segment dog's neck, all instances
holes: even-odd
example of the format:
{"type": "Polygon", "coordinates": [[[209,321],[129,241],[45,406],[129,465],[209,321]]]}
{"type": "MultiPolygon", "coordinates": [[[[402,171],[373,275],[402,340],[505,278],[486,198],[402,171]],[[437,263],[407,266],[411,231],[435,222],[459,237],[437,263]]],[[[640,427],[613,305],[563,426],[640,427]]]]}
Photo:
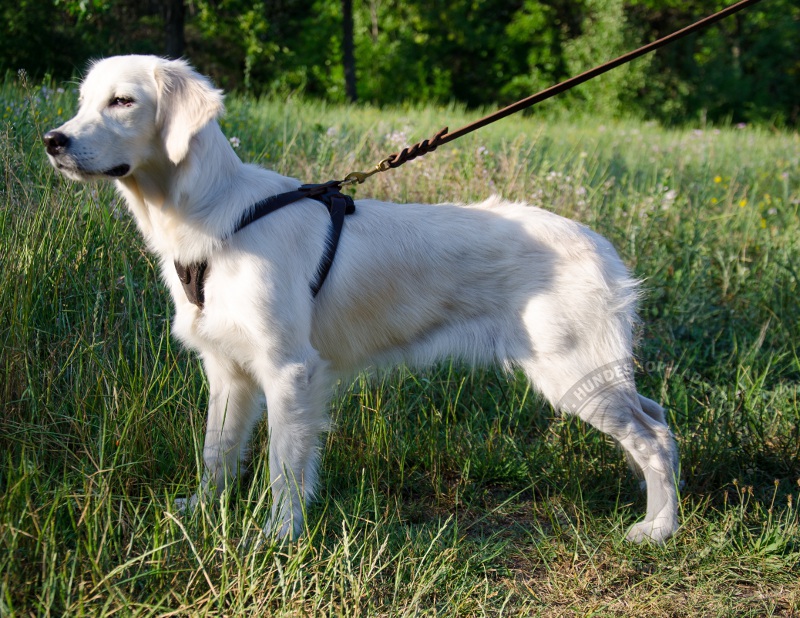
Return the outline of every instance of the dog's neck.
{"type": "Polygon", "coordinates": [[[166,264],[176,260],[187,264],[208,259],[215,249],[223,242],[241,214],[252,203],[270,194],[294,188],[296,183],[273,172],[242,163],[215,121],[211,121],[194,136],[186,158],[176,165],[169,160],[165,152],[158,155],[149,166],[135,169],[133,173],[117,181],[117,188],[124,197],[150,249],[160,256],[166,264]]]}

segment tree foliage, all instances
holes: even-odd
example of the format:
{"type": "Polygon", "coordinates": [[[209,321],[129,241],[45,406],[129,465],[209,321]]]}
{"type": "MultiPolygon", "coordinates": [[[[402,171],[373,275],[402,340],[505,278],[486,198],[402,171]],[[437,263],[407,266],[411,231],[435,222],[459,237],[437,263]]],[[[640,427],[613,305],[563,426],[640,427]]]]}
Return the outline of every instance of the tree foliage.
{"type": "MultiPolygon", "coordinates": [[[[357,0],[352,2],[353,28],[358,100],[379,104],[456,100],[473,107],[509,103],[677,29],[728,4],[725,0],[357,0]]],[[[794,0],[767,0],[716,25],[613,72],[562,97],[555,105],[566,109],[581,105],[588,114],[635,114],[672,122],[698,121],[760,121],[797,124],[800,98],[800,5],[794,0]]],[[[296,91],[331,100],[345,100],[345,81],[342,60],[342,2],[286,0],[193,0],[185,3],[185,54],[201,71],[211,74],[222,87],[260,93],[296,91]]],[[[167,53],[166,16],[177,0],[0,0],[5,36],[0,39],[0,68],[66,77],[80,72],[89,58],[119,53],[167,53]]]]}

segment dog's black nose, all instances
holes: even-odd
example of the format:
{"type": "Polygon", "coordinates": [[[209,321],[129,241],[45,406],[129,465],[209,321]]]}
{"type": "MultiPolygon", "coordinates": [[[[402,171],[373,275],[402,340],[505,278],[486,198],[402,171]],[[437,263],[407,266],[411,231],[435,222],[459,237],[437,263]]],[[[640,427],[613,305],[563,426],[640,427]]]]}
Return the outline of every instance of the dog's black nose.
{"type": "Polygon", "coordinates": [[[70,141],[68,136],[58,131],[48,131],[43,137],[47,152],[53,156],[60,154],[66,149],[70,141]]]}

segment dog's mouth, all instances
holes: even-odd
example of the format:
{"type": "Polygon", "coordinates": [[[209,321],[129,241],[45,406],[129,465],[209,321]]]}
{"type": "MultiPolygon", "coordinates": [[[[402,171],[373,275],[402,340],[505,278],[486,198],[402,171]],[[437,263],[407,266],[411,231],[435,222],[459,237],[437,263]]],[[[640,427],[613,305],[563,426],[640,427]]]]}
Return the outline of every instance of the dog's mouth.
{"type": "Polygon", "coordinates": [[[130,165],[126,164],[121,164],[103,172],[102,173],[103,175],[115,178],[121,177],[126,175],[130,170],[130,165]]]}
{"type": "Polygon", "coordinates": [[[99,171],[95,171],[84,168],[72,160],[50,156],[54,166],[60,171],[70,177],[77,180],[86,180],[100,176],[112,178],[119,178],[129,174],[131,167],[129,164],[121,164],[105,170],[99,171]]]}

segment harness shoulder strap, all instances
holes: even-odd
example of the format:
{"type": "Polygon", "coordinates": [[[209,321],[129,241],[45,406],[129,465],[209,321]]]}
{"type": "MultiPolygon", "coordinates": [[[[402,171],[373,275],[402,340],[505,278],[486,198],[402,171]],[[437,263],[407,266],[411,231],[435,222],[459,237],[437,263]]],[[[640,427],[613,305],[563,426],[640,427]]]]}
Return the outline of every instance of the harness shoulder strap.
{"type": "Polygon", "coordinates": [[[249,211],[244,214],[234,229],[232,233],[233,235],[257,220],[272,213],[285,206],[304,198],[309,197],[308,192],[301,187],[299,189],[271,196],[254,204],[249,211]]]}
{"type": "MultiPolygon", "coordinates": [[[[331,215],[331,225],[325,250],[319,265],[316,278],[310,285],[313,297],[317,296],[331,269],[346,215],[355,213],[355,204],[351,197],[341,193],[341,181],[330,181],[322,184],[306,184],[295,190],[271,196],[254,204],[248,212],[244,214],[233,230],[233,234],[261,218],[285,206],[305,198],[311,198],[325,205],[331,215]]],[[[204,277],[209,268],[207,260],[186,266],[176,261],[175,268],[188,299],[202,310],[204,303],[204,277]]]]}

